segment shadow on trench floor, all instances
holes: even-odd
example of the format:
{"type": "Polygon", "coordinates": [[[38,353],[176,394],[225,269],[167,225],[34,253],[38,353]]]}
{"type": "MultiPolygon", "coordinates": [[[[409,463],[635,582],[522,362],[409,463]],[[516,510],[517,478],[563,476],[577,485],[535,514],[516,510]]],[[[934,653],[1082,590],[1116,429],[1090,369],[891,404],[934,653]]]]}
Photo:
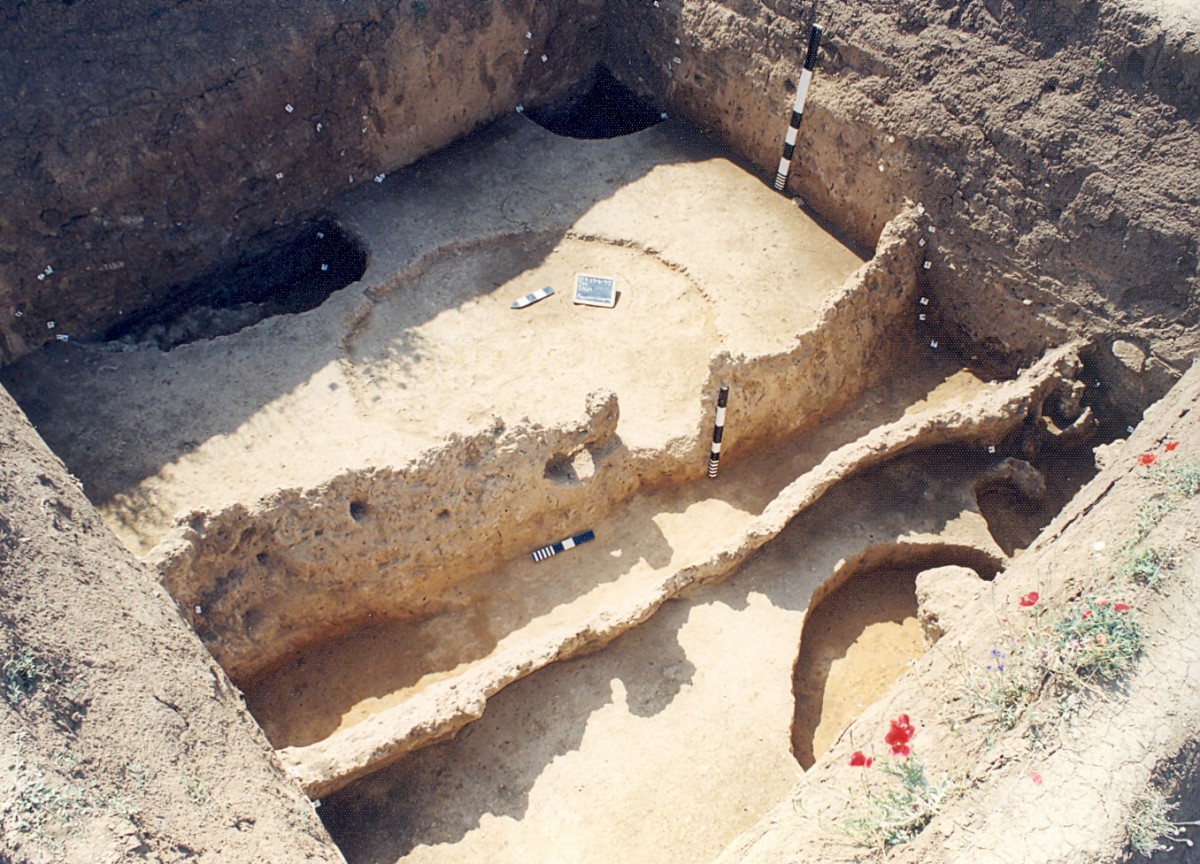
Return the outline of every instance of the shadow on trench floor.
{"type": "Polygon", "coordinates": [[[664,848],[679,860],[708,860],[788,793],[801,770],[793,753],[794,667],[813,592],[837,570],[839,563],[865,547],[909,548],[904,539],[920,539],[922,562],[892,569],[873,566],[842,586],[854,600],[842,604],[834,591],[815,612],[839,613],[838,629],[810,642],[811,683],[823,696],[808,703],[820,732],[816,752],[865,706],[880,696],[923,648],[914,634],[913,576],[929,565],[987,562],[984,546],[1001,555],[974,500],[972,480],[992,459],[977,449],[958,445],[904,456],[844,483],[800,516],[728,580],[667,603],[652,618],[593,655],[552,664],[492,696],[483,718],[451,740],[416,752],[325,799],[319,812],[350,862],[661,861],[664,848]],[[877,667],[880,653],[890,655],[886,670],[877,667]],[[853,698],[830,698],[840,690],[853,698]]]}
{"type": "Polygon", "coordinates": [[[613,600],[623,591],[634,590],[655,573],[707,558],[718,535],[735,532],[765,509],[785,485],[813,468],[832,451],[881,426],[899,420],[907,410],[936,405],[969,393],[980,383],[947,354],[885,377],[852,407],[814,423],[799,439],[733,455],[716,484],[704,479],[679,487],[647,491],[629,502],[597,528],[598,538],[586,552],[556,559],[552,571],[521,558],[456,585],[453,610],[419,621],[372,621],[296,655],[260,679],[244,684],[250,707],[275,747],[303,747],[350,728],[373,714],[411,698],[431,685],[462,674],[497,650],[498,645],[545,632],[570,609],[585,610],[613,600]]]}

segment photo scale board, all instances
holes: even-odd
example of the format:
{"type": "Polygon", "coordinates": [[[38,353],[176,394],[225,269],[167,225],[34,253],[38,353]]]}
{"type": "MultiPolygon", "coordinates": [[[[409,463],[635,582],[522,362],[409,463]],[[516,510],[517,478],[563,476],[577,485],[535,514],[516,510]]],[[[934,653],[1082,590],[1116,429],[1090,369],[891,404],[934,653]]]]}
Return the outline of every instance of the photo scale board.
{"type": "Polygon", "coordinates": [[[611,308],[615,306],[617,293],[614,278],[587,274],[577,274],[575,284],[574,302],[577,304],[611,308]]]}

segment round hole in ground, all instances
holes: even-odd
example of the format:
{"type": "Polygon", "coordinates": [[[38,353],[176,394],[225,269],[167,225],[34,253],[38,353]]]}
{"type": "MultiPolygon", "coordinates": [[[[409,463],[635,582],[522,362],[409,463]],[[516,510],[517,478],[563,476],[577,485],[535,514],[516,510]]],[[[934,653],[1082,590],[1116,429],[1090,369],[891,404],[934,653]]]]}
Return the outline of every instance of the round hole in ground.
{"type": "Polygon", "coordinates": [[[936,546],[918,550],[877,551],[847,566],[835,576],[840,584],[823,594],[819,589],[805,618],[793,678],[795,709],[792,730],[792,753],[803,769],[808,770],[861,711],[886,694],[911,661],[920,658],[927,648],[917,619],[916,578],[924,570],[953,563],[970,568],[986,579],[994,578],[999,564],[980,551],[964,547],[936,546]]]}
{"type": "Polygon", "coordinates": [[[368,505],[364,502],[355,500],[350,502],[349,507],[349,514],[354,521],[361,524],[367,520],[369,516],[369,510],[368,505]]]}
{"type": "Polygon", "coordinates": [[[246,255],[220,265],[196,281],[173,291],[164,301],[130,315],[104,333],[101,339],[168,351],[183,344],[235,333],[272,316],[305,312],[322,304],[330,295],[360,279],[367,267],[367,250],[331,219],[319,219],[300,226],[265,234],[250,241],[246,255]]]}
{"type": "Polygon", "coordinates": [[[909,660],[920,657],[925,649],[917,617],[915,578],[921,566],[882,566],[852,575],[806,615],[794,676],[795,712],[793,727],[793,753],[803,769],[808,770],[859,713],[883,695],[904,671],[909,660]]]}
{"type": "Polygon", "coordinates": [[[594,70],[590,87],[584,92],[562,103],[530,109],[525,113],[532,120],[557,135],[582,139],[605,139],[636,133],[662,121],[661,110],[644,102],[631,90],[615,78],[607,68],[600,66],[594,70]]]}

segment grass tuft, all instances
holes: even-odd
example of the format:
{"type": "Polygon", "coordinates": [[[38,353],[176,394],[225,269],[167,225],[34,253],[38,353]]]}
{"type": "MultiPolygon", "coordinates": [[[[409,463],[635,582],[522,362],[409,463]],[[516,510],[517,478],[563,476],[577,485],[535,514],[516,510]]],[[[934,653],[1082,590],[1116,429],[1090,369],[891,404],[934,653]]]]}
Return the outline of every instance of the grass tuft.
{"type": "Polygon", "coordinates": [[[1138,553],[1130,551],[1120,570],[1119,576],[1128,582],[1147,587],[1154,587],[1160,582],[1166,571],[1172,570],[1177,562],[1176,551],[1170,547],[1164,548],[1150,547],[1138,553]]]}
{"type": "Polygon", "coordinates": [[[859,844],[880,851],[910,842],[917,837],[940,810],[950,792],[948,782],[934,783],[927,778],[923,764],[914,757],[899,759],[885,759],[880,764],[881,771],[896,781],[887,789],[868,788],[864,802],[844,823],[844,832],[859,844]]]}
{"type": "Polygon", "coordinates": [[[1148,858],[1158,851],[1171,851],[1174,843],[1184,843],[1190,848],[1194,842],[1183,836],[1187,826],[1199,824],[1195,822],[1174,822],[1169,815],[1178,807],[1178,803],[1168,803],[1162,794],[1152,789],[1135,800],[1126,823],[1126,830],[1130,847],[1136,853],[1148,858]]]}
{"type": "Polygon", "coordinates": [[[24,698],[32,694],[49,672],[49,668],[40,661],[28,645],[16,650],[0,667],[3,674],[4,697],[12,705],[16,705],[24,698]]]}

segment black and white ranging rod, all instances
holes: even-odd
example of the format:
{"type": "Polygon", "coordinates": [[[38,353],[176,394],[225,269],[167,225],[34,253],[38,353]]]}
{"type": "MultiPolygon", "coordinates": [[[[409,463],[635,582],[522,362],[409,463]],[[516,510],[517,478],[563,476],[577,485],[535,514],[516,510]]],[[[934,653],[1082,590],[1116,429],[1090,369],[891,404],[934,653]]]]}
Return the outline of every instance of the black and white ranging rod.
{"type": "Polygon", "coordinates": [[[723,433],[729,386],[721,386],[718,397],[716,415],[708,468],[708,475],[709,479],[715,479],[718,473],[721,445],[723,433]]]}
{"type": "Polygon", "coordinates": [[[783,192],[786,186],[808,90],[812,79],[823,29],[820,25],[812,25],[806,56],[801,74],[785,141],[774,184],[777,191],[783,192]]]}
{"type": "Polygon", "coordinates": [[[532,561],[539,562],[578,545],[596,539],[593,530],[587,530],[567,538],[557,543],[550,544],[540,548],[531,553],[532,561]]]}

